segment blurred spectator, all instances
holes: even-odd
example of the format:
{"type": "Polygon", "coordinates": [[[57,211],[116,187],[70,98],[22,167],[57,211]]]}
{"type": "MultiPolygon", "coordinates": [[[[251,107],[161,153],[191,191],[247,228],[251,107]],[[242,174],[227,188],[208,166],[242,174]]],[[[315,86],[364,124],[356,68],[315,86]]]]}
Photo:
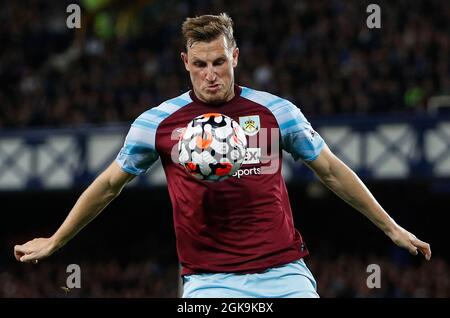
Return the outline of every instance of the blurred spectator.
{"type": "Polygon", "coordinates": [[[0,14],[3,27],[0,31],[2,46],[0,57],[0,127],[59,126],[122,122],[129,122],[146,109],[189,89],[189,81],[179,57],[180,25],[186,16],[227,11],[235,21],[235,31],[241,51],[240,61],[237,72],[238,83],[269,91],[292,100],[309,116],[341,114],[387,112],[422,112],[426,107],[426,100],[432,95],[449,92],[450,62],[450,2],[441,0],[421,1],[378,1],[382,11],[382,29],[370,30],[365,26],[367,1],[351,2],[342,0],[292,1],[286,0],[246,1],[237,6],[230,1],[177,1],[129,1],[122,3],[107,0],[105,9],[90,14],[107,14],[111,33],[108,37],[96,36],[94,23],[85,25],[84,41],[75,40],[75,31],[65,28],[67,1],[30,0],[5,3],[0,14]]]}
{"type": "Polygon", "coordinates": [[[318,290],[321,296],[327,298],[341,297],[358,298],[377,298],[381,297],[386,298],[410,297],[417,298],[429,297],[446,298],[450,297],[450,265],[442,259],[438,258],[433,259],[430,263],[423,263],[419,266],[411,265],[406,265],[402,266],[385,258],[371,257],[367,258],[355,256],[344,255],[335,260],[324,260],[313,257],[309,258],[308,264],[315,275],[318,285],[318,290]],[[366,280],[371,273],[366,272],[368,264],[376,264],[380,266],[381,282],[381,288],[375,288],[371,289],[367,287],[366,280]]]}
{"type": "MultiPolygon", "coordinates": [[[[62,287],[66,285],[67,274],[66,265],[47,261],[36,266],[16,264],[7,271],[0,272],[0,298],[5,297],[143,297],[172,298],[177,297],[178,271],[176,264],[163,265],[155,261],[146,261],[121,264],[117,261],[99,262],[81,262],[81,288],[65,291],[62,287]]],[[[418,266],[401,266],[384,258],[373,258],[366,259],[362,257],[344,255],[336,259],[322,259],[315,257],[308,257],[307,262],[315,276],[318,286],[318,291],[321,296],[327,298],[344,297],[348,298],[411,297],[431,297],[446,298],[450,297],[450,265],[442,259],[436,258],[429,263],[418,266]],[[369,289],[365,283],[369,275],[366,271],[367,266],[373,263],[379,265],[381,270],[381,289],[369,289]]]]}
{"type": "Polygon", "coordinates": [[[66,289],[66,280],[70,273],[66,273],[67,264],[48,262],[32,267],[15,266],[8,271],[0,272],[0,298],[35,297],[149,297],[165,298],[177,296],[178,280],[177,281],[178,269],[176,265],[165,266],[149,260],[144,262],[130,263],[123,267],[118,261],[100,262],[90,262],[84,261],[79,264],[81,271],[81,288],[66,289]]]}

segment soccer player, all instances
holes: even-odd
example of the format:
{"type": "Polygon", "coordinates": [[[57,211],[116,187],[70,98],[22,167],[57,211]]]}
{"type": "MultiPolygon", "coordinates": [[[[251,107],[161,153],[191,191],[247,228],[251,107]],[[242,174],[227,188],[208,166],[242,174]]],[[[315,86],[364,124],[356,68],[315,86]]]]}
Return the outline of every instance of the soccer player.
{"type": "Polygon", "coordinates": [[[421,252],[428,261],[431,256],[430,246],[400,226],[388,215],[353,171],[335,156],[297,107],[287,100],[268,93],[236,85],[234,81],[234,69],[238,63],[239,51],[234,38],[231,18],[225,14],[207,15],[186,19],[182,27],[185,49],[180,55],[192,82],[192,90],[148,110],[135,120],[116,159],[82,194],[59,229],[50,238],[39,238],[14,247],[15,258],[22,262],[36,262],[50,255],[62,247],[107,206],[135,176],[145,173],[159,157],[165,170],[172,205],[179,260],[181,264],[184,287],[183,297],[318,297],[315,280],[303,260],[308,251],[299,232],[295,229],[287,191],[281,172],[281,163],[265,162],[259,154],[268,149],[260,149],[248,163],[242,166],[244,173],[220,182],[205,182],[188,175],[181,165],[172,160],[171,152],[177,144],[176,133],[195,117],[205,113],[224,113],[240,123],[249,138],[260,135],[263,130],[279,132],[273,137],[270,133],[260,136],[266,145],[272,145],[271,137],[280,140],[280,149],[269,149],[281,157],[283,149],[312,169],[324,184],[345,201],[368,218],[396,244],[415,255],[421,252]],[[275,168],[265,170],[269,165],[275,168]]]}

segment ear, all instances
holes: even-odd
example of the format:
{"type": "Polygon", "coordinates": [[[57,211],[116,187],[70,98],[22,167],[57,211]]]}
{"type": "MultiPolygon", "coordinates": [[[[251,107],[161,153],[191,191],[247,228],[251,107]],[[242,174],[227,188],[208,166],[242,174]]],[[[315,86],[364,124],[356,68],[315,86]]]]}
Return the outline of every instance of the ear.
{"type": "Polygon", "coordinates": [[[181,52],[181,58],[185,66],[185,69],[189,72],[190,70],[188,60],[188,56],[187,52],[181,52]]]}
{"type": "Polygon", "coordinates": [[[237,46],[235,49],[234,47],[233,54],[233,64],[232,64],[234,68],[237,66],[238,62],[239,53],[239,49],[237,46]]]}

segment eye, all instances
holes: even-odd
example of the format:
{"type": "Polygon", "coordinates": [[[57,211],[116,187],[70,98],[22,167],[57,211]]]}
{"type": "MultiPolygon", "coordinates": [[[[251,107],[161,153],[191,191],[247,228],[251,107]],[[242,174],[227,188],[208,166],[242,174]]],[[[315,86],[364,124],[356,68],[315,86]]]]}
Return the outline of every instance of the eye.
{"type": "Polygon", "coordinates": [[[206,67],[206,63],[202,61],[195,61],[194,60],[193,65],[200,68],[206,67]]]}
{"type": "Polygon", "coordinates": [[[215,63],[212,63],[216,66],[219,66],[225,63],[225,59],[221,58],[222,59],[219,59],[213,62],[215,63]]]}

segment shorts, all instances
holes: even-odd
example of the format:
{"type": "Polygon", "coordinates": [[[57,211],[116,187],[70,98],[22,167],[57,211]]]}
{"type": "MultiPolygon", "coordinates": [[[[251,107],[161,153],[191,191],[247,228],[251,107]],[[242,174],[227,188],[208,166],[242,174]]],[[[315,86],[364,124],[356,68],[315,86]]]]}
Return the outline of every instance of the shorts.
{"type": "Polygon", "coordinates": [[[303,260],[304,259],[300,259],[282,266],[271,268],[261,273],[248,274],[226,273],[208,273],[187,275],[183,276],[183,298],[318,298],[317,287],[315,279],[303,260]]]}

